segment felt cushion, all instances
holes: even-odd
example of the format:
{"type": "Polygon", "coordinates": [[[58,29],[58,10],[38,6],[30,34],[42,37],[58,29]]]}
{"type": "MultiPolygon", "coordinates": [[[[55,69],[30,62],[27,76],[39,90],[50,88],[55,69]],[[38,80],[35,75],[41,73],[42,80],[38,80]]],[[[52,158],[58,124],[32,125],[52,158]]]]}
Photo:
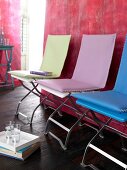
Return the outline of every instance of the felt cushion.
{"type": "Polygon", "coordinates": [[[54,80],[37,80],[37,83],[41,85],[52,89],[57,91],[64,92],[73,92],[86,91],[95,89],[99,89],[100,88],[90,84],[89,85],[86,81],[86,83],[78,81],[71,79],[56,79],[54,80]]]}
{"type": "Polygon", "coordinates": [[[79,105],[87,108],[88,108],[103,115],[111,118],[116,120],[120,122],[126,122],[127,120],[127,113],[125,112],[117,112],[111,109],[111,108],[100,106],[102,105],[97,105],[93,103],[89,102],[84,102],[83,100],[79,99],[75,102],[79,105]]]}
{"type": "Polygon", "coordinates": [[[101,106],[117,112],[127,112],[127,95],[125,94],[120,93],[113,90],[109,91],[99,92],[94,92],[78,93],[72,94],[72,96],[78,99],[80,99],[85,102],[89,102],[89,103],[101,106]]]}

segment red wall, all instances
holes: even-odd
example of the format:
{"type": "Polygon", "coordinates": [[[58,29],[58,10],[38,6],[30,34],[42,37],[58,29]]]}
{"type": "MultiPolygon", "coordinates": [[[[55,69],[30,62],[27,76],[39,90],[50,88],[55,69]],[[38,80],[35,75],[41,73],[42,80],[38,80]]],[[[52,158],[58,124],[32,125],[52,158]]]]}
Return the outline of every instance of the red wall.
{"type": "MultiPolygon", "coordinates": [[[[72,38],[68,54],[66,61],[65,66],[62,73],[62,77],[71,77],[75,66],[80,46],[80,45],[82,34],[100,34],[117,33],[117,36],[115,48],[109,76],[108,81],[106,87],[106,89],[113,88],[115,81],[120,61],[123,48],[123,45],[125,40],[125,36],[127,32],[127,0],[47,0],[46,14],[45,33],[45,41],[46,39],[48,34],[71,34],[72,38]]],[[[118,122],[115,122],[113,125],[118,127],[118,122]]],[[[122,130],[124,130],[122,126],[119,126],[122,130]]]]}
{"type": "MultiPolygon", "coordinates": [[[[20,5],[20,0],[11,0],[5,1],[7,0],[1,0],[0,3],[0,29],[2,26],[4,31],[5,37],[5,38],[9,39],[9,44],[14,46],[13,54],[12,69],[20,69],[21,67],[21,50],[20,43],[21,45],[20,38],[20,5]]],[[[0,72],[2,72],[2,77],[4,77],[5,71],[5,69],[0,67],[0,72]]],[[[2,62],[0,59],[0,62],[4,63],[6,58],[2,57],[2,62]]]]}
{"type": "Polygon", "coordinates": [[[125,0],[61,0],[47,0],[46,15],[45,34],[45,38],[46,40],[48,34],[70,34],[72,35],[72,39],[68,55],[63,72],[62,73],[62,77],[71,77],[72,75],[77,58],[79,50],[82,34],[96,34],[117,33],[117,37],[112,64],[111,67],[108,82],[106,88],[112,88],[114,84],[119,64],[123,47],[123,45],[127,31],[127,1],[125,0]]]}

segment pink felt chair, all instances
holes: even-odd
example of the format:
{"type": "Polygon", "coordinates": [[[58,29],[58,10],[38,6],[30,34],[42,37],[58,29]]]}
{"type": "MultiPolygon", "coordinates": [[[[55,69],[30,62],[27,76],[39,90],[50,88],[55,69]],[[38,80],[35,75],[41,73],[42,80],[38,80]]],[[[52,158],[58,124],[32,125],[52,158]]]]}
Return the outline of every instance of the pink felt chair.
{"type": "MultiPolygon", "coordinates": [[[[83,35],[80,49],[77,61],[73,75],[71,79],[62,79],[38,80],[37,83],[42,86],[41,87],[41,88],[49,93],[48,95],[52,94],[56,97],[59,97],[58,100],[60,104],[55,110],[48,118],[46,127],[45,134],[49,134],[53,137],[58,140],[63,149],[66,149],[68,143],[69,137],[74,127],[84,118],[85,114],[81,114],[81,113],[71,98],[71,94],[77,92],[82,92],[101,89],[105,87],[108,75],[111,62],[115,43],[116,34],[106,34],[104,35],[83,35]],[[74,125],[70,128],[68,128],[63,125],[56,120],[55,120],[54,116],[64,105],[70,108],[70,106],[71,105],[67,105],[67,101],[70,101],[71,103],[74,107],[71,107],[73,109],[77,111],[75,113],[78,119],[74,125]],[[49,130],[49,125],[51,121],[63,129],[67,132],[65,143],[62,142],[61,139],[54,134],[50,131],[49,130]],[[65,98],[65,100],[59,100],[62,99],[65,98]]],[[[42,99],[41,103],[43,103],[47,100],[47,96],[42,99]]]]}

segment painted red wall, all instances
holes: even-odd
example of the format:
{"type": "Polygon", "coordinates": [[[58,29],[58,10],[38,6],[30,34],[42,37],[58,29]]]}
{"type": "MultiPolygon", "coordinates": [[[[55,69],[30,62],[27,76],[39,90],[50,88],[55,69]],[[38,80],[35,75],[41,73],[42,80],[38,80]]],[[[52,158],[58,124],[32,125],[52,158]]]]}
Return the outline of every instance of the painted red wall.
{"type": "MultiPolygon", "coordinates": [[[[45,41],[46,39],[48,34],[71,34],[72,38],[68,54],[66,61],[65,66],[62,73],[62,77],[66,77],[70,78],[72,75],[76,62],[80,46],[80,45],[82,34],[100,34],[117,33],[117,36],[115,48],[109,76],[108,81],[106,87],[106,89],[113,88],[115,81],[120,61],[123,48],[123,45],[125,40],[125,36],[127,32],[127,1],[125,0],[61,0],[47,0],[46,14],[45,33],[45,41]]],[[[118,122],[114,122],[114,126],[118,126],[118,122]]],[[[122,124],[120,128],[124,128],[122,126],[122,124]]]]}
{"type": "MultiPolygon", "coordinates": [[[[0,28],[3,27],[4,35],[5,33],[5,38],[9,39],[9,44],[14,46],[13,53],[12,70],[19,69],[21,68],[21,52],[20,31],[20,0],[3,0],[1,1],[0,2],[0,28]]],[[[4,77],[5,69],[0,67],[0,71],[2,72],[2,77],[4,77]]],[[[0,61],[0,62],[4,63],[5,61],[4,55],[0,61]]]]}
{"type": "Polygon", "coordinates": [[[68,0],[51,0],[47,0],[46,14],[45,35],[45,41],[46,39],[48,34],[70,34],[72,35],[72,39],[68,55],[63,72],[62,73],[62,77],[71,77],[74,69],[78,54],[79,51],[82,34],[100,34],[117,33],[117,37],[116,42],[113,59],[108,82],[106,87],[108,88],[112,88],[114,84],[119,64],[123,47],[123,45],[127,31],[127,1],[125,0],[68,0]]]}

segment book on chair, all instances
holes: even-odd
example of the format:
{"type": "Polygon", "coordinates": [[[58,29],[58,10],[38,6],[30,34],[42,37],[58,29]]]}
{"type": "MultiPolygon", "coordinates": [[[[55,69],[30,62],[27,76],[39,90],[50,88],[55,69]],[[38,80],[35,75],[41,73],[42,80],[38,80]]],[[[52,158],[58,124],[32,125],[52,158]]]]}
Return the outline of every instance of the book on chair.
{"type": "Polygon", "coordinates": [[[30,71],[30,74],[33,74],[45,76],[52,76],[52,72],[44,71],[30,71]]]}

